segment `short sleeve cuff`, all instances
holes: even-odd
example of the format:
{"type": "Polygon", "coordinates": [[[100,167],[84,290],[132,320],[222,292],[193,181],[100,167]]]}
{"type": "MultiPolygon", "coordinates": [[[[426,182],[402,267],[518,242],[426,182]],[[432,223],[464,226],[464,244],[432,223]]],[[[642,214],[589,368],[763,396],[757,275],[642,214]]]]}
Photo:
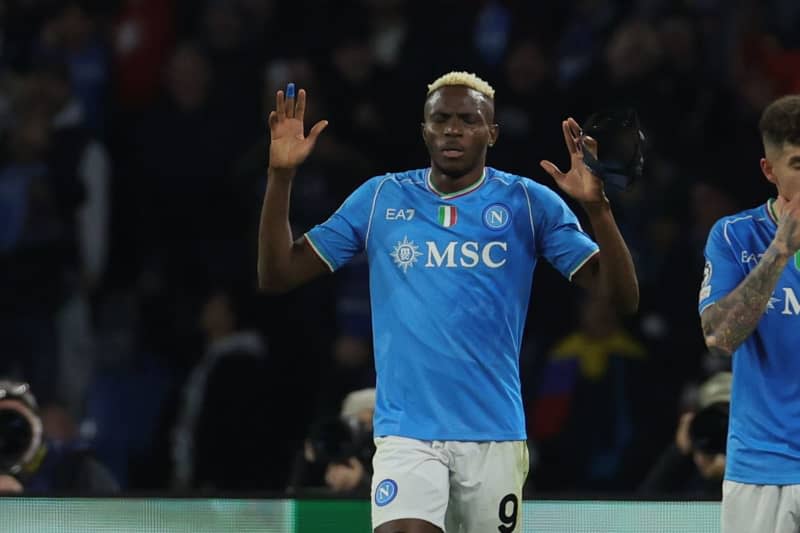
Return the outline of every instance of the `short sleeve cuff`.
{"type": "Polygon", "coordinates": [[[308,232],[303,235],[313,251],[328,268],[332,273],[336,270],[333,263],[326,255],[318,244],[314,242],[314,240],[310,234],[310,232],[308,232]]]}
{"type": "Polygon", "coordinates": [[[599,253],[599,248],[594,248],[580,261],[569,271],[568,276],[568,280],[572,281],[574,275],[593,257],[599,253]]]}
{"type": "Polygon", "coordinates": [[[703,303],[703,304],[699,306],[699,315],[702,315],[704,311],[708,308],[712,306],[717,302],[714,301],[708,301],[703,303]]]}

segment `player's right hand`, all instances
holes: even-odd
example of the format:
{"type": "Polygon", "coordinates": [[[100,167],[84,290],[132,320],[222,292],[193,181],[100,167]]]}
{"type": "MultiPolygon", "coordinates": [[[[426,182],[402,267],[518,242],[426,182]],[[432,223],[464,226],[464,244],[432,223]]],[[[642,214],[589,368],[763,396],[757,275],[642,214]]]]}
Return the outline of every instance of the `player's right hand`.
{"type": "Polygon", "coordinates": [[[787,202],[783,205],[778,223],[778,229],[775,238],[775,242],[778,243],[785,252],[792,255],[800,250],[800,193],[797,193],[787,202]]]}
{"type": "Polygon", "coordinates": [[[312,151],[319,135],[329,123],[325,120],[319,121],[312,128],[306,138],[303,123],[306,104],[306,93],[304,89],[300,89],[295,100],[294,89],[294,84],[289,84],[286,94],[282,89],[276,92],[276,109],[270,113],[268,121],[271,139],[269,153],[269,165],[271,169],[291,170],[302,164],[312,151]]]}

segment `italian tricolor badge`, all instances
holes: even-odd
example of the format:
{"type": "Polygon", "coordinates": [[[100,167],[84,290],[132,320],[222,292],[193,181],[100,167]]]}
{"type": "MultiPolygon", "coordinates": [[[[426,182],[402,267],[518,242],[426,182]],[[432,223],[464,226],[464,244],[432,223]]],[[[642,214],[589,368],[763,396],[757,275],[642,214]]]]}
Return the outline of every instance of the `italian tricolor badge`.
{"type": "Polygon", "coordinates": [[[455,225],[457,221],[457,211],[455,206],[440,205],[438,211],[438,220],[440,224],[444,227],[451,227],[455,225]]]}

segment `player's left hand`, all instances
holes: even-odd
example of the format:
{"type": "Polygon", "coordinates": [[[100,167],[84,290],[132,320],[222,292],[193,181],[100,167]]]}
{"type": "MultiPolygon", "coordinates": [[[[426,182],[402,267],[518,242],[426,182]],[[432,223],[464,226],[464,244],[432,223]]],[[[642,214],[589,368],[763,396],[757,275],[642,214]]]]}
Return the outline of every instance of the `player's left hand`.
{"type": "Polygon", "coordinates": [[[553,163],[547,160],[540,161],[541,167],[551,175],[561,189],[571,197],[585,206],[596,204],[602,204],[608,201],[605,195],[602,181],[596,176],[591,171],[584,163],[582,150],[585,146],[593,155],[597,156],[597,143],[593,138],[582,135],[581,128],[575,120],[570,117],[562,122],[562,128],[566,146],[570,156],[570,168],[568,172],[564,173],[553,163]]]}

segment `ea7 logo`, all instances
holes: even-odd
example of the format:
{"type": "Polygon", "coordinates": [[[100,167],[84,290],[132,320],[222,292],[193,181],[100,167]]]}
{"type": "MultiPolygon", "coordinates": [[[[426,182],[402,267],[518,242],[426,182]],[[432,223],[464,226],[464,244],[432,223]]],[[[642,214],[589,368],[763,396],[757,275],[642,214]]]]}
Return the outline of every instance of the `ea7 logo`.
{"type": "Polygon", "coordinates": [[[415,209],[405,209],[387,208],[385,215],[385,220],[404,220],[409,221],[413,219],[415,214],[415,209]]]}
{"type": "Polygon", "coordinates": [[[743,264],[747,264],[751,262],[756,264],[763,257],[764,253],[757,253],[745,251],[741,251],[741,261],[743,264]]]}
{"type": "Polygon", "coordinates": [[[490,268],[501,268],[507,261],[505,256],[508,249],[507,243],[500,241],[491,241],[482,246],[476,241],[467,241],[460,244],[456,241],[449,242],[444,249],[440,250],[435,242],[427,240],[427,260],[425,264],[425,268],[434,268],[438,267],[453,268],[461,267],[466,268],[475,268],[480,262],[490,268]]]}

